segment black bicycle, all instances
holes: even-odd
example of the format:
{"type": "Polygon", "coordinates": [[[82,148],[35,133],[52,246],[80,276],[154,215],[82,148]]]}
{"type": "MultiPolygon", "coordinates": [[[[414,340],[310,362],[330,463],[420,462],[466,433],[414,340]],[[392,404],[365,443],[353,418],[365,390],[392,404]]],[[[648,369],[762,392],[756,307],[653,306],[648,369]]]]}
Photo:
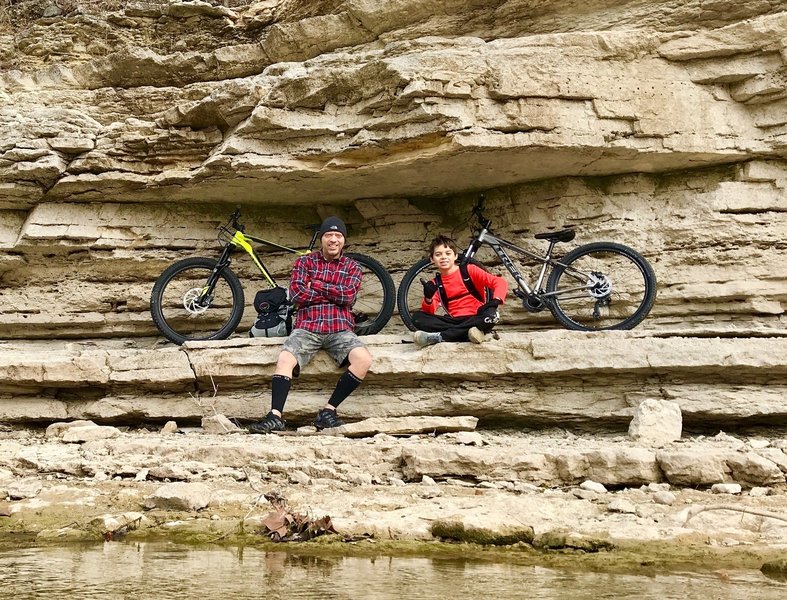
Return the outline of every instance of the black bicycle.
{"type": "MultiPolygon", "coordinates": [[[[178,345],[188,341],[226,339],[236,330],[244,313],[245,305],[244,290],[238,277],[230,268],[232,253],[239,248],[246,252],[271,288],[278,285],[251,243],[256,243],[301,256],[313,251],[317,241],[318,226],[314,226],[314,230],[308,250],[297,250],[245,233],[245,227],[239,222],[240,210],[236,209],[227,224],[219,227],[218,239],[221,246],[221,253],[218,259],[195,257],[179,260],[165,269],[155,282],[151,293],[150,308],[153,321],[164,336],[178,345]]],[[[355,253],[344,253],[360,264],[363,273],[362,284],[352,309],[355,320],[355,331],[359,336],[378,333],[391,318],[395,302],[395,286],[389,273],[378,261],[366,255],[355,253]]]]}
{"type": "MultiPolygon", "coordinates": [[[[484,199],[482,195],[471,212],[478,219],[479,229],[473,236],[466,250],[460,254],[459,262],[470,261],[480,264],[473,258],[482,245],[490,246],[517,284],[512,291],[528,311],[534,313],[548,309],[559,322],[567,329],[589,331],[620,329],[631,329],[640,323],[650,312],[656,298],[656,276],[650,264],[636,251],[624,245],[611,242],[598,242],[579,246],[561,258],[553,258],[555,244],[568,242],[574,239],[576,230],[569,228],[560,231],[535,234],[535,238],[546,242],[548,246],[545,255],[539,255],[495,235],[491,229],[492,221],[484,216],[484,199]],[[511,252],[521,264],[541,264],[535,283],[528,284],[507,251],[511,252]]],[[[397,294],[397,304],[401,319],[410,330],[416,330],[412,318],[413,311],[420,310],[423,292],[419,278],[431,279],[436,271],[428,258],[424,258],[409,269],[403,278],[397,294]]]]}

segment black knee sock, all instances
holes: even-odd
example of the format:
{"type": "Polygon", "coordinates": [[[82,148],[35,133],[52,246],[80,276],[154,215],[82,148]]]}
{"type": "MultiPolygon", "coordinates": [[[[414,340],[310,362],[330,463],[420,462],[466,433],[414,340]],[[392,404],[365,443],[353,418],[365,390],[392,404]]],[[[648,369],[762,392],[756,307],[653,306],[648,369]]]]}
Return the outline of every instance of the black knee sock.
{"type": "Polygon", "coordinates": [[[291,378],[283,375],[274,374],[272,378],[272,389],[271,410],[277,410],[282,414],[291,385],[291,378]]]}
{"type": "Polygon", "coordinates": [[[335,389],[330,398],[328,404],[335,408],[344,400],[363,382],[348,369],[339,379],[335,388],[335,389]]]}

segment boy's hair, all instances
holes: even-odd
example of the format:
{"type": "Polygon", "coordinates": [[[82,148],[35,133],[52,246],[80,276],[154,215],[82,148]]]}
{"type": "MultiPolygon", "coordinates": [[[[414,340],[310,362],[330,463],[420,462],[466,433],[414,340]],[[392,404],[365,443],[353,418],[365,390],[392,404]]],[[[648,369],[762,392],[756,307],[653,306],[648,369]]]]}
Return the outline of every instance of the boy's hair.
{"type": "Polygon", "coordinates": [[[431,257],[434,253],[435,249],[439,246],[446,246],[452,250],[458,255],[460,251],[457,244],[455,240],[447,236],[441,234],[436,237],[431,243],[429,247],[429,256],[431,257]]]}

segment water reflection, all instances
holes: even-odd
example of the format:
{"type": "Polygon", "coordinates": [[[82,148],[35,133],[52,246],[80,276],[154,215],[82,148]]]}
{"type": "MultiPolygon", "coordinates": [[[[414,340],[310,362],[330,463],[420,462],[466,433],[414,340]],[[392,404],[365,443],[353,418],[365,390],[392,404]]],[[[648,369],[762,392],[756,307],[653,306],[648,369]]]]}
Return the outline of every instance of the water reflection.
{"type": "Polygon", "coordinates": [[[32,598],[102,598],[179,598],[268,598],[387,599],[406,600],[418,598],[527,598],[531,599],[670,598],[781,599],[787,596],[787,583],[771,580],[756,571],[730,571],[723,573],[659,573],[652,571],[623,575],[559,570],[520,565],[433,558],[369,558],[304,556],[289,552],[268,552],[251,548],[195,548],[163,543],[130,544],[114,542],[101,546],[0,548],[0,597],[21,600],[32,598]]]}

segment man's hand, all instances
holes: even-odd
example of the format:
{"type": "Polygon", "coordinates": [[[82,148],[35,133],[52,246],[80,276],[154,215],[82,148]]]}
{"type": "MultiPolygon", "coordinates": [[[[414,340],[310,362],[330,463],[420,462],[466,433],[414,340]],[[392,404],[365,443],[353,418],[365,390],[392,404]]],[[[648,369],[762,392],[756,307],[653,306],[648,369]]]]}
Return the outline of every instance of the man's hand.
{"type": "Polygon", "coordinates": [[[423,288],[423,293],[426,300],[430,301],[437,292],[438,288],[437,284],[430,280],[428,281],[422,278],[421,277],[421,281],[423,288]]]}

